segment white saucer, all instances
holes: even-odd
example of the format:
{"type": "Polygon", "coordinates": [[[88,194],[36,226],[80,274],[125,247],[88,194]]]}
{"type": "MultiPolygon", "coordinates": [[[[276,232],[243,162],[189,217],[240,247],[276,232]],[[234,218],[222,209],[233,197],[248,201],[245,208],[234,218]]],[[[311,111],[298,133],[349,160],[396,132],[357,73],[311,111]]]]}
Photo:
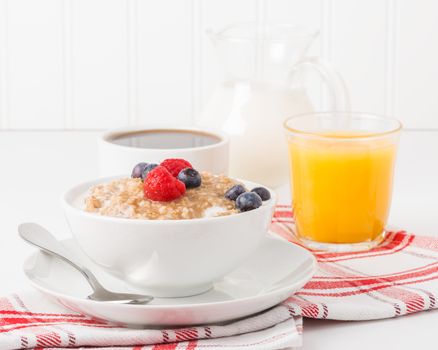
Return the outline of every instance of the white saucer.
{"type": "MultiPolygon", "coordinates": [[[[148,305],[126,305],[88,300],[87,297],[92,291],[82,275],[65,262],[39,251],[30,256],[25,262],[24,271],[33,286],[69,309],[98,318],[126,324],[139,325],[169,326],[203,324],[227,321],[256,313],[276,305],[301,288],[312,276],[316,269],[316,260],[307,250],[278,238],[266,237],[256,252],[243,265],[214,284],[212,290],[199,295],[181,298],[156,298],[148,305]]],[[[73,240],[67,240],[63,242],[72,252],[78,255],[97,276],[105,287],[114,291],[127,292],[142,292],[107,274],[85,257],[73,240]]]]}

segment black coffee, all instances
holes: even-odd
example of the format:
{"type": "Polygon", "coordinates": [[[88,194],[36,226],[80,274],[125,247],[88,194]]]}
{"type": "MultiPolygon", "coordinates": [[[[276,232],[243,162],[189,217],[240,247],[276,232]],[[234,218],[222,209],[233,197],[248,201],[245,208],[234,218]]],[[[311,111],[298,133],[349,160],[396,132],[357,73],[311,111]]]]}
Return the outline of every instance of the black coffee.
{"type": "Polygon", "coordinates": [[[140,148],[157,149],[169,149],[190,148],[206,146],[218,143],[222,140],[217,136],[199,131],[171,130],[161,130],[150,130],[130,132],[122,133],[112,136],[108,141],[118,145],[140,148]]]}

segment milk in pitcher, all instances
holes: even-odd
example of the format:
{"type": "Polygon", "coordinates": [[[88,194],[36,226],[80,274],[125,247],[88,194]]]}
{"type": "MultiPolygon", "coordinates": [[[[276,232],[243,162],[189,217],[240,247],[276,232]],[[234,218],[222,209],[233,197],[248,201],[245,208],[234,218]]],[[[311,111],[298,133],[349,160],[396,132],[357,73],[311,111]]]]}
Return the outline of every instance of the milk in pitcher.
{"type": "Polygon", "coordinates": [[[291,115],[313,111],[310,100],[302,89],[292,89],[263,82],[227,81],[218,86],[203,111],[199,124],[203,127],[212,127],[226,132],[230,138],[230,176],[237,178],[245,179],[275,187],[287,182],[288,176],[287,145],[282,132],[282,125],[284,120],[291,115]]]}

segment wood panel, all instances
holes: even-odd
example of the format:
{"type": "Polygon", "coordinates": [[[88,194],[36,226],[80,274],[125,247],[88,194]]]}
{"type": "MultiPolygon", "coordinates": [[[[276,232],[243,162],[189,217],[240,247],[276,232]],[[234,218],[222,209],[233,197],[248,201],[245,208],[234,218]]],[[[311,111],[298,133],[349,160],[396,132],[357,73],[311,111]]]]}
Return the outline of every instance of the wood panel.
{"type": "MultiPolygon", "coordinates": [[[[271,0],[266,2],[266,10],[265,19],[267,22],[282,23],[290,23],[299,26],[319,31],[319,35],[312,44],[305,56],[317,56],[324,58],[325,53],[324,48],[324,44],[327,38],[326,29],[324,25],[323,10],[323,2],[320,0],[308,0],[304,2],[299,0],[271,0]]],[[[320,109],[322,105],[321,99],[324,88],[321,84],[320,78],[314,74],[309,74],[305,81],[305,89],[315,109],[320,109]]]]}
{"type": "Polygon", "coordinates": [[[7,51],[3,56],[6,69],[7,91],[3,93],[7,98],[7,127],[21,129],[44,128],[60,128],[64,127],[63,85],[63,2],[58,0],[16,0],[7,2],[1,9],[7,13],[6,35],[7,51]]]}
{"type": "Polygon", "coordinates": [[[216,31],[220,30],[226,26],[237,22],[252,21],[257,20],[257,6],[261,6],[262,1],[250,0],[242,0],[238,1],[230,0],[208,0],[202,2],[200,12],[201,18],[199,19],[200,23],[198,35],[198,39],[200,43],[200,56],[199,65],[195,68],[199,71],[197,84],[199,96],[199,104],[195,112],[199,113],[205,103],[212,93],[215,87],[224,77],[224,73],[222,62],[218,59],[215,48],[207,34],[208,30],[216,31]]]}
{"type": "Polygon", "coordinates": [[[120,126],[126,124],[128,116],[127,76],[128,68],[127,43],[127,2],[123,0],[72,0],[71,5],[71,38],[72,66],[65,69],[71,69],[71,86],[65,87],[71,90],[72,126],[76,128],[106,128],[120,126]]]}
{"type": "Polygon", "coordinates": [[[138,41],[138,122],[144,124],[187,124],[191,122],[193,105],[192,100],[192,35],[193,5],[192,1],[186,0],[175,1],[171,0],[164,0],[160,1],[138,1],[138,31],[137,35],[138,41]]]}
{"type": "Polygon", "coordinates": [[[395,60],[396,70],[394,89],[394,115],[402,120],[406,128],[438,128],[438,100],[437,96],[438,66],[438,47],[436,37],[438,30],[438,22],[436,16],[438,8],[438,2],[431,0],[412,1],[406,0],[399,0],[397,4],[398,22],[397,41],[395,46],[396,54],[395,60]]]}
{"type": "Polygon", "coordinates": [[[8,99],[7,97],[8,93],[7,74],[7,50],[8,52],[7,45],[7,0],[0,0],[0,128],[5,129],[9,127],[8,99]]]}
{"type": "Polygon", "coordinates": [[[342,75],[350,91],[352,110],[377,113],[384,113],[385,103],[385,58],[386,52],[385,48],[386,42],[386,2],[379,0],[358,1],[342,0],[331,1],[332,7],[332,16],[331,21],[332,31],[331,42],[329,42],[331,60],[342,75]]]}
{"type": "MultiPolygon", "coordinates": [[[[107,128],[130,124],[190,124],[223,76],[222,63],[217,60],[215,50],[205,33],[208,28],[216,30],[235,22],[252,20],[276,22],[288,22],[320,28],[320,38],[309,51],[309,55],[318,55],[332,62],[346,80],[352,97],[352,109],[392,115],[401,119],[407,128],[438,128],[438,101],[435,97],[435,82],[438,78],[438,46],[434,43],[433,34],[438,31],[438,23],[435,18],[438,2],[431,0],[376,0],[360,1],[338,0],[167,0],[158,1],[134,0],[0,0],[0,129],[70,129],[107,128]]],[[[317,86],[310,90],[312,96],[318,96],[322,89],[317,86]]]]}

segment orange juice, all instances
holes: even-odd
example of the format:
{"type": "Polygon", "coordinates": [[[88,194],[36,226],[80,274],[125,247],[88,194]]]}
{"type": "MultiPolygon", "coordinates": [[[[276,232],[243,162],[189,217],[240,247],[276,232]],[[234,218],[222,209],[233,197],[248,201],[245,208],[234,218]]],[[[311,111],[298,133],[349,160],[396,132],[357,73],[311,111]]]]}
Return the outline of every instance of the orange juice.
{"type": "Polygon", "coordinates": [[[361,138],[354,134],[330,134],[317,138],[297,137],[289,140],[289,152],[291,168],[291,181],[294,215],[296,223],[297,232],[300,237],[314,241],[330,243],[354,243],[371,241],[383,233],[390,207],[394,166],[396,154],[396,143],[393,138],[361,138]]]}

